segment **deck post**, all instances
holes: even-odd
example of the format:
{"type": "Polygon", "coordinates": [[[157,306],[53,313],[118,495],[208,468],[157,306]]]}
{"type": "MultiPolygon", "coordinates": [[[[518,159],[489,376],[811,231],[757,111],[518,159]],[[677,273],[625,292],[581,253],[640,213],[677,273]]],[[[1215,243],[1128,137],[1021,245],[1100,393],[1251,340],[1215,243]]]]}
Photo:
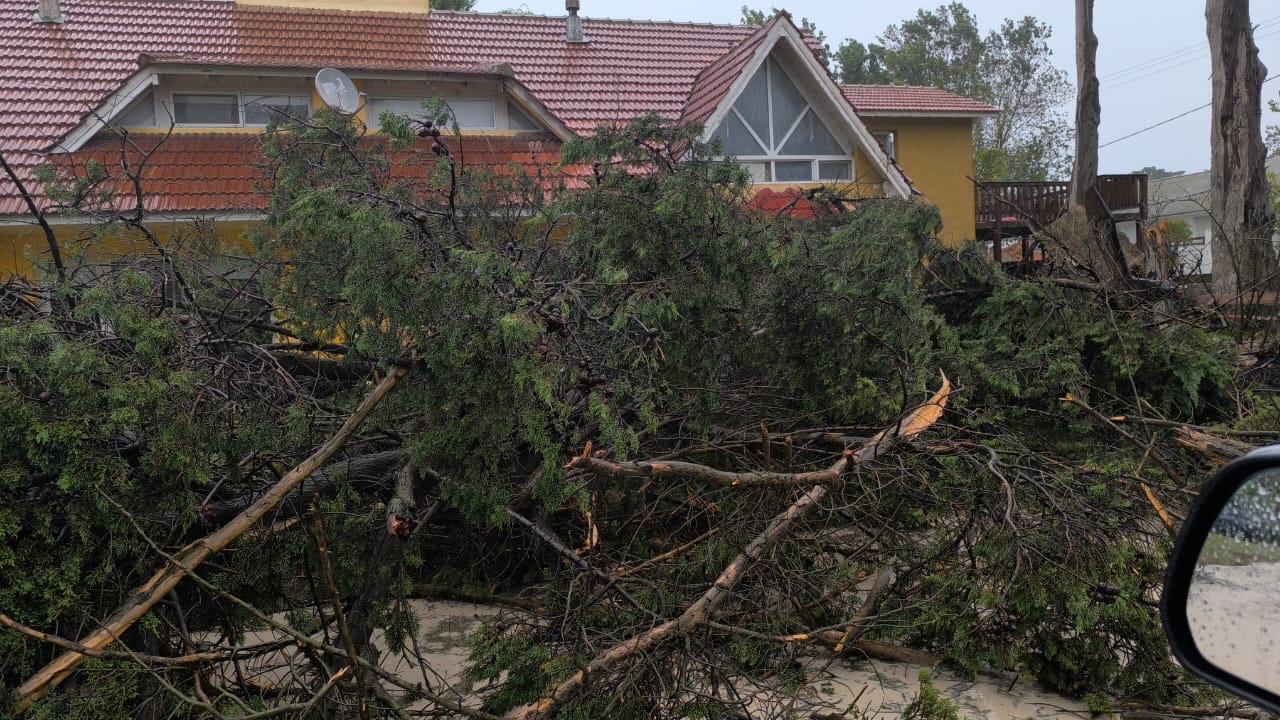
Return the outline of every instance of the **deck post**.
{"type": "Polygon", "coordinates": [[[1001,267],[1003,267],[1003,212],[998,210],[996,214],[995,221],[993,249],[993,260],[1001,267]]]}

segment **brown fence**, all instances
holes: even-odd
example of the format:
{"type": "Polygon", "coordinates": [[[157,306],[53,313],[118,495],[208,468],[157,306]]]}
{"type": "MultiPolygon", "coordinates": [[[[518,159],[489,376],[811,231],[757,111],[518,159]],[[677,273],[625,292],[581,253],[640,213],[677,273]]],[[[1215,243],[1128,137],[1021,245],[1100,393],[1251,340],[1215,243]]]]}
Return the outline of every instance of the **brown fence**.
{"type": "MultiPolygon", "coordinates": [[[[1025,181],[1021,182],[989,182],[976,184],[975,192],[978,228],[1009,227],[1031,227],[1048,225],[1064,213],[1067,206],[1070,183],[1065,181],[1025,181]]],[[[1109,209],[1124,219],[1146,219],[1147,176],[1143,174],[1099,175],[1098,191],[1109,209]]]]}

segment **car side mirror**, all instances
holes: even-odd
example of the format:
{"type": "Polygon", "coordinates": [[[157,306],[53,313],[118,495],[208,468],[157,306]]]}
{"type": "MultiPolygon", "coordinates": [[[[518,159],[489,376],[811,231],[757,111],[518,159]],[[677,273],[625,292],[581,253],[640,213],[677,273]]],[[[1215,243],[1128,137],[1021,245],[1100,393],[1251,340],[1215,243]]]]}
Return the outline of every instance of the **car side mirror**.
{"type": "Polygon", "coordinates": [[[1229,464],[1210,481],[1183,527],[1170,562],[1161,603],[1164,626],[1176,658],[1191,672],[1272,712],[1280,712],[1280,445],[1258,450],[1229,464]]]}

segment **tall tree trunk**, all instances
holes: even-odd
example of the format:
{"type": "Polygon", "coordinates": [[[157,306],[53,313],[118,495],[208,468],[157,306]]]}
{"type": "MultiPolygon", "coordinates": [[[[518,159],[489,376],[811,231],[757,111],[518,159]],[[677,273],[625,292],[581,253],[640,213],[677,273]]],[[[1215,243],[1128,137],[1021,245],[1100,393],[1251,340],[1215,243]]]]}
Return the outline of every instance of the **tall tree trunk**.
{"type": "Polygon", "coordinates": [[[1269,187],[1265,169],[1266,152],[1261,132],[1261,88],[1267,70],[1260,60],[1250,24],[1248,0],[1206,0],[1207,33],[1212,57],[1211,207],[1214,229],[1212,240],[1213,290],[1220,303],[1276,286],[1276,255],[1271,239],[1275,218],[1268,202],[1269,187]]]}
{"type": "Polygon", "coordinates": [[[1075,15],[1077,86],[1076,119],[1076,145],[1071,188],[1071,206],[1084,207],[1090,222],[1098,222],[1105,214],[1095,192],[1098,174],[1099,130],[1101,110],[1099,84],[1096,71],[1098,41],[1093,29],[1094,0],[1075,0],[1075,15]]]}

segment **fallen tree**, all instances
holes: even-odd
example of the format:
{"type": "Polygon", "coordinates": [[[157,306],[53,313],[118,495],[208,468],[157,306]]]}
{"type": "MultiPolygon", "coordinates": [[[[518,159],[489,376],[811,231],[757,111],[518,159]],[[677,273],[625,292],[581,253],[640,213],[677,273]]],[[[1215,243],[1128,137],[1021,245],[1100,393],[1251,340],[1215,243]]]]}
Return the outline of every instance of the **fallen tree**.
{"type": "MultiPolygon", "coordinates": [[[[93,233],[59,248],[67,277],[42,286],[15,280],[0,289],[0,605],[7,711],[158,717],[191,712],[236,717],[312,712],[367,717],[724,716],[769,706],[822,708],[823,698],[791,692],[811,680],[809,660],[868,657],[1021,673],[1102,707],[1117,687],[1155,706],[1213,707],[1213,694],[1189,684],[1167,655],[1155,605],[1171,525],[1222,455],[1258,441],[1280,409],[1266,374],[1237,367],[1238,347],[1197,318],[1170,314],[1168,300],[1065,277],[1008,277],[976,251],[936,245],[938,213],[922,203],[845,199],[808,221],[753,211],[745,172],[653,118],[566,146],[565,163],[590,169],[585,188],[562,189],[563,175],[531,176],[467,167],[465,150],[429,112],[419,119],[388,117],[378,138],[327,113],[263,138],[272,184],[267,215],[244,267],[219,273],[206,228],[103,265],[93,258],[93,233]],[[458,597],[497,597],[516,610],[475,634],[469,673],[482,690],[468,696],[437,675],[422,651],[410,600],[421,590],[458,597]],[[248,636],[267,627],[298,651],[273,655],[248,636]],[[254,683],[235,660],[250,652],[271,684],[254,683]],[[384,671],[389,654],[415,669],[413,678],[384,671]],[[924,407],[940,367],[949,379],[924,407]]],[[[148,218],[137,206],[115,207],[106,187],[144,187],[126,137],[119,171],[94,168],[64,180],[61,198],[99,222],[96,233],[143,232],[148,218]]]]}

